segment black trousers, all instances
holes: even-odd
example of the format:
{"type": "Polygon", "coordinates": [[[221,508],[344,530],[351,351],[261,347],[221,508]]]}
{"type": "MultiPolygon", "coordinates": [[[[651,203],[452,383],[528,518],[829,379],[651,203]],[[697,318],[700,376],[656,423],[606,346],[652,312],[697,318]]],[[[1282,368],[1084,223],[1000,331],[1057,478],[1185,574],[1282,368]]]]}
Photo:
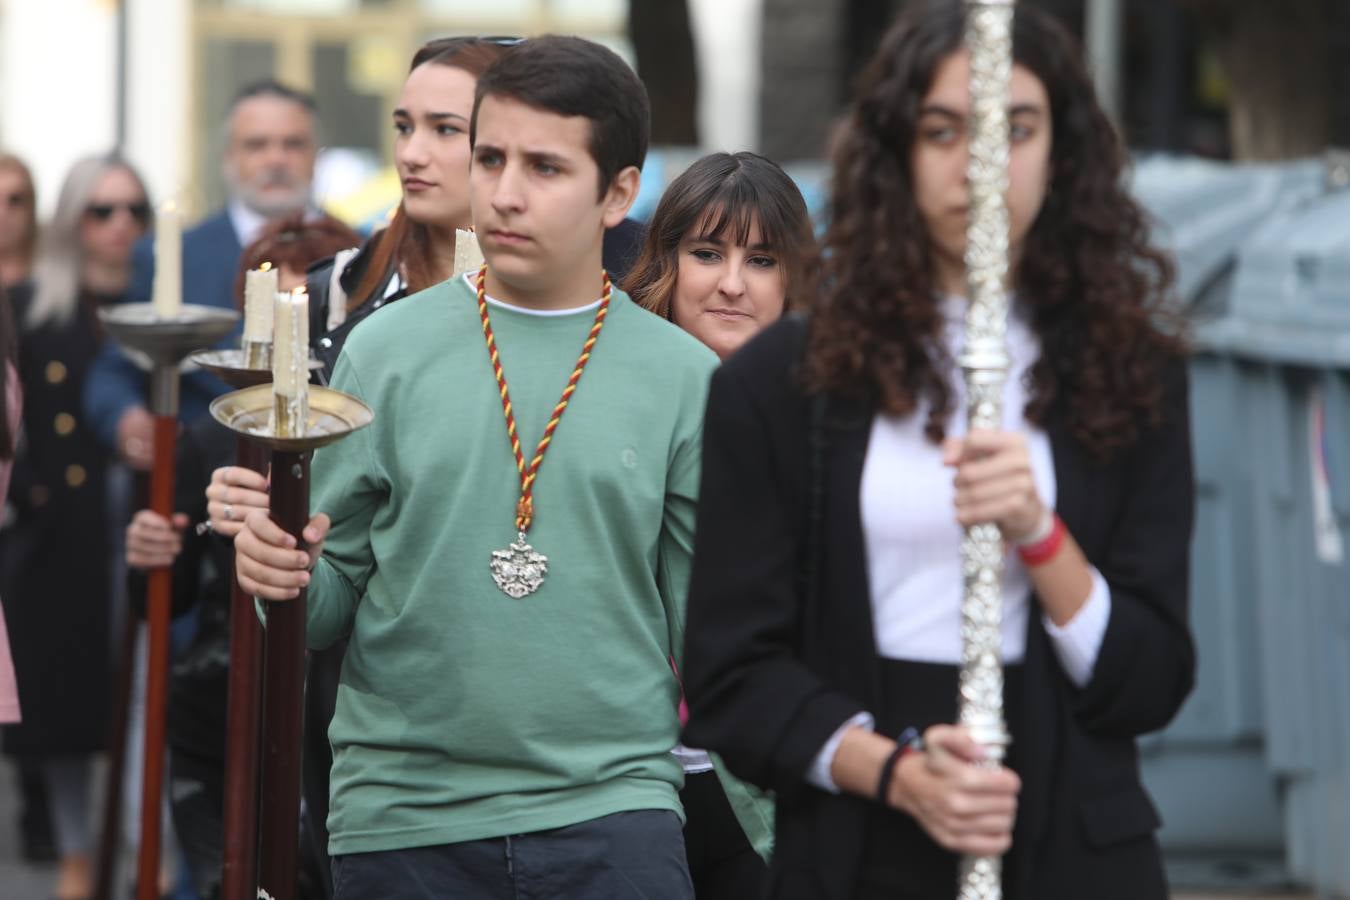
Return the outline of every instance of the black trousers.
{"type": "Polygon", "coordinates": [[[169,752],[170,808],[175,834],[184,855],[195,890],[202,900],[213,900],[220,895],[223,854],[223,769],[220,761],[204,759],[176,750],[169,752]]]}
{"type": "Polygon", "coordinates": [[[685,786],[680,795],[686,814],[684,833],[687,860],[697,900],[753,900],[763,895],[768,867],[751,845],[738,821],[715,771],[686,775],[685,786]]]}
{"type": "MultiPolygon", "coordinates": [[[[868,825],[858,885],[857,900],[949,900],[956,895],[958,856],[936,844],[915,820],[902,813],[879,805],[874,810],[868,825]]],[[[877,732],[896,738],[907,726],[922,729],[938,724],[956,721],[959,673],[957,666],[882,659],[882,710],[877,713],[877,732]]],[[[1005,667],[1005,717],[1013,734],[1017,733],[1020,666],[1005,667]]],[[[1013,880],[1007,877],[1017,863],[1016,850],[1005,859],[1005,900],[1019,900],[1006,890],[1013,880]]],[[[1011,745],[1005,764],[1017,770],[1017,746],[1011,745]]]]}
{"type": "Polygon", "coordinates": [[[557,829],[454,844],[334,856],[332,869],[336,900],[598,900],[693,900],[694,894],[687,866],[679,816],[667,810],[646,810],[619,813],[557,829]]]}

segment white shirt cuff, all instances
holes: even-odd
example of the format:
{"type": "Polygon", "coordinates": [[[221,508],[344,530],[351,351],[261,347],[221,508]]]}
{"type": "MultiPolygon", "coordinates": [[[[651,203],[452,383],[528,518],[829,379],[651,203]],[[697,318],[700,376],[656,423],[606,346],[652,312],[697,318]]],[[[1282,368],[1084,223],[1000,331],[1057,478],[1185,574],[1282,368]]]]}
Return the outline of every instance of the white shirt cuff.
{"type": "Polygon", "coordinates": [[[1086,686],[1092,675],[1110,617],[1112,600],[1109,585],[1094,566],[1091,570],[1093,586],[1090,595],[1071,620],[1063,626],[1056,626],[1048,616],[1042,615],[1043,622],[1061,664],[1070,680],[1079,688],[1086,686]]]}
{"type": "Polygon", "coordinates": [[[813,761],[806,774],[806,780],[811,784],[832,794],[839,794],[840,790],[833,780],[831,773],[832,762],[845,733],[850,728],[858,727],[872,732],[875,727],[874,717],[866,712],[860,712],[846,721],[831,735],[813,761]]]}

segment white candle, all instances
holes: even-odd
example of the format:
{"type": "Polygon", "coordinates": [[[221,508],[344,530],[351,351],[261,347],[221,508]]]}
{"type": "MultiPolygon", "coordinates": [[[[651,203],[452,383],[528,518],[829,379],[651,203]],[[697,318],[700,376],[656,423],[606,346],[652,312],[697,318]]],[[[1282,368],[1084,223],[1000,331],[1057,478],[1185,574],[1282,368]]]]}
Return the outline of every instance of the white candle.
{"type": "Polygon", "coordinates": [[[171,200],[162,206],[157,217],[154,244],[155,268],[152,297],[156,318],[173,319],[180,315],[182,306],[181,223],[177,206],[171,200]]]}
{"type": "Polygon", "coordinates": [[[484,259],[474,232],[462,229],[456,229],[455,255],[454,266],[452,276],[458,276],[466,272],[477,272],[482,266],[484,259]]]}
{"type": "Polygon", "coordinates": [[[270,262],[263,262],[259,269],[250,270],[246,273],[245,288],[245,314],[243,330],[243,339],[245,343],[252,342],[271,343],[273,334],[273,309],[278,288],[278,270],[273,269],[270,262]]]}
{"type": "Polygon", "coordinates": [[[308,409],[308,298],[304,287],[297,287],[291,293],[275,293],[272,364],[274,404],[273,409],[273,434],[285,437],[301,437],[307,431],[308,409]]]}

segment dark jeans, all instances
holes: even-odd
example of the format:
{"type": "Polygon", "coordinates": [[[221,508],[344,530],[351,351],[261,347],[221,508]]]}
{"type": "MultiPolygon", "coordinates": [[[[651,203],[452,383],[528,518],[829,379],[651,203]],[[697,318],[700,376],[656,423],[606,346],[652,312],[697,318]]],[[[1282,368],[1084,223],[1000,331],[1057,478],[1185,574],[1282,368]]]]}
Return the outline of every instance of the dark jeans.
{"type": "Polygon", "coordinates": [[[768,867],[751,845],[734,813],[716,772],[708,771],[686,775],[686,784],[680,795],[687,819],[684,831],[688,864],[698,900],[755,900],[764,894],[768,867]]]}
{"type": "Polygon", "coordinates": [[[335,900],[625,900],[694,900],[693,888],[687,868],[680,821],[675,813],[661,809],[619,813],[553,830],[445,845],[345,855],[333,858],[335,900]]]}

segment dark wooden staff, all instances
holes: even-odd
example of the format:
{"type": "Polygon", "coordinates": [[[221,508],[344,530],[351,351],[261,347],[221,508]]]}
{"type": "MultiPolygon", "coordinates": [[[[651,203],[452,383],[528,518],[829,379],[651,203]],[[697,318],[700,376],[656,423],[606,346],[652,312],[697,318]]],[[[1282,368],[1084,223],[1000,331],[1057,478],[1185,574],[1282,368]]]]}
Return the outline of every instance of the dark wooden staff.
{"type": "MultiPolygon", "coordinates": [[[[262,734],[261,689],[263,678],[263,633],[255,609],[253,597],[245,593],[231,573],[230,642],[224,795],[221,900],[255,900],[258,884],[260,755],[262,734]]],[[[267,383],[271,375],[268,367],[248,365],[247,353],[239,350],[197,352],[191,360],[237,388],[267,383]]],[[[241,435],[236,435],[236,465],[265,475],[270,458],[267,448],[241,435]]]]}
{"type": "MultiPolygon", "coordinates": [[[[303,588],[294,600],[266,604],[266,630],[264,658],[262,795],[269,800],[261,818],[261,843],[258,887],[275,900],[291,900],[295,895],[298,865],[299,810],[301,786],[301,742],[304,677],[307,591],[303,588]]],[[[306,549],[302,534],[309,517],[309,452],[272,451],[271,519],[296,538],[299,549],[306,549]]]]}
{"type": "Polygon", "coordinates": [[[126,755],[126,744],[129,728],[128,721],[136,658],[136,647],[139,625],[137,618],[128,611],[123,626],[118,657],[118,667],[114,676],[113,705],[108,770],[99,843],[95,865],[93,900],[112,900],[119,844],[126,755]]]}
{"type": "MultiPolygon", "coordinates": [[[[147,599],[148,639],[141,819],[141,839],[137,870],[137,900],[156,900],[159,896],[159,879],[162,797],[165,763],[170,632],[173,578],[171,566],[152,570],[148,576],[147,599]]],[[[151,410],[154,415],[153,463],[150,484],[150,510],[167,519],[172,519],[175,478],[175,460],[178,423],[178,368],[156,365],[152,378],[151,410]]]]}
{"type": "MultiPolygon", "coordinates": [[[[298,863],[307,591],[303,589],[290,601],[264,603],[265,625],[263,640],[261,796],[268,800],[259,817],[258,879],[256,896],[279,900],[292,900],[296,896],[298,863]]],[[[241,390],[215,400],[211,414],[245,440],[257,443],[263,453],[271,452],[270,517],[304,549],[303,531],[309,519],[310,461],[313,449],[336,440],[372,421],[371,411],[354,398],[331,389],[309,386],[309,417],[304,436],[280,437],[270,432],[268,423],[274,400],[270,383],[241,390]]]]}
{"type": "MultiPolygon", "coordinates": [[[[223,826],[222,900],[255,900],[258,881],[259,758],[262,727],[260,694],[262,681],[263,637],[252,598],[239,585],[236,576],[232,576],[231,620],[223,826]]],[[[268,461],[267,450],[242,438],[237,438],[236,465],[265,474],[268,461]]]]}

